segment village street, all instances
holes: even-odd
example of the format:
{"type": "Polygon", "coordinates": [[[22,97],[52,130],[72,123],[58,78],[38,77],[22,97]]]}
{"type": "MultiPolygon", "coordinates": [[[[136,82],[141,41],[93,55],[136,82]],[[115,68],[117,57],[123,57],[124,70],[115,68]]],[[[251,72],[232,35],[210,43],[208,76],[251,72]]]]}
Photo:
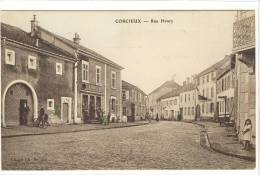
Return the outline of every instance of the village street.
{"type": "Polygon", "coordinates": [[[181,122],[168,122],[163,121],[149,125],[114,129],[110,129],[91,131],[87,131],[72,133],[59,134],[35,136],[27,136],[8,138],[2,138],[2,169],[80,169],[84,170],[89,169],[241,169],[254,168],[255,163],[240,159],[227,156],[205,149],[200,146],[199,135],[201,128],[193,124],[181,122]]]}

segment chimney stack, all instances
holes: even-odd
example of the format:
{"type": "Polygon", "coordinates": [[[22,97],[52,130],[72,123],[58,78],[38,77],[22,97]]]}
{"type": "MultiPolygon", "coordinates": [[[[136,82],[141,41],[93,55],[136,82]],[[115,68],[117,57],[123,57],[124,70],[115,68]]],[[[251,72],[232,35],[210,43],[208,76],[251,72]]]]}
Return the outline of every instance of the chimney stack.
{"type": "Polygon", "coordinates": [[[75,37],[73,39],[74,43],[79,44],[81,39],[80,38],[78,33],[75,33],[75,37]]]}
{"type": "Polygon", "coordinates": [[[33,15],[33,20],[31,20],[31,36],[35,36],[36,32],[37,34],[38,21],[36,19],[36,15],[33,15]]]}

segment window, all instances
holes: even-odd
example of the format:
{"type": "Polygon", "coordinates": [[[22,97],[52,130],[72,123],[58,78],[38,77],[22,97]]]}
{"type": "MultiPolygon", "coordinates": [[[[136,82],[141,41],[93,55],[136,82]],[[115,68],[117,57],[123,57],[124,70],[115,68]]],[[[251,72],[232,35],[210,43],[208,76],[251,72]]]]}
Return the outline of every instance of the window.
{"type": "Polygon", "coordinates": [[[56,74],[61,75],[62,75],[62,63],[56,63],[56,74]]]}
{"type": "Polygon", "coordinates": [[[82,60],[82,82],[88,83],[89,81],[89,62],[82,60]]]}
{"type": "Polygon", "coordinates": [[[191,112],[193,116],[195,112],[194,110],[194,107],[192,107],[192,111],[191,112]]]}
{"type": "Polygon", "coordinates": [[[123,107],[123,115],[126,116],[126,107],[123,107]]]}
{"type": "Polygon", "coordinates": [[[211,98],[214,98],[214,89],[215,88],[211,87],[211,98]]]}
{"type": "Polygon", "coordinates": [[[101,67],[100,66],[96,66],[96,83],[97,85],[101,85],[101,67]]]}
{"type": "Polygon", "coordinates": [[[203,75],[202,80],[202,84],[206,83],[205,82],[205,77],[203,75]]]}
{"type": "Polygon", "coordinates": [[[190,115],[190,107],[188,107],[188,115],[190,115]]]}
{"type": "Polygon", "coordinates": [[[15,52],[13,50],[5,49],[5,63],[11,65],[15,65],[15,52]]]}
{"type": "Polygon", "coordinates": [[[116,72],[112,71],[111,74],[111,86],[114,90],[116,87],[116,72]]]}
{"type": "Polygon", "coordinates": [[[36,57],[29,55],[28,58],[28,68],[31,69],[36,69],[37,65],[36,61],[36,57]]]}
{"type": "Polygon", "coordinates": [[[47,110],[54,110],[54,99],[47,99],[47,110]]]}
{"type": "Polygon", "coordinates": [[[188,101],[190,101],[190,94],[188,94],[188,101]]]}
{"type": "Polygon", "coordinates": [[[209,73],[207,76],[207,82],[209,82],[209,73]]]}
{"type": "Polygon", "coordinates": [[[116,109],[116,98],[115,97],[111,97],[111,109],[114,113],[116,109]]]}
{"type": "Polygon", "coordinates": [[[202,105],[202,112],[203,114],[205,110],[204,109],[204,102],[202,105]]]}
{"type": "Polygon", "coordinates": [[[185,103],[186,101],[186,93],[185,95],[185,103]]]}
{"type": "Polygon", "coordinates": [[[126,91],[122,91],[122,100],[125,101],[126,99],[126,91]]]}
{"type": "Polygon", "coordinates": [[[129,91],[125,91],[126,100],[129,100],[129,91]]]}

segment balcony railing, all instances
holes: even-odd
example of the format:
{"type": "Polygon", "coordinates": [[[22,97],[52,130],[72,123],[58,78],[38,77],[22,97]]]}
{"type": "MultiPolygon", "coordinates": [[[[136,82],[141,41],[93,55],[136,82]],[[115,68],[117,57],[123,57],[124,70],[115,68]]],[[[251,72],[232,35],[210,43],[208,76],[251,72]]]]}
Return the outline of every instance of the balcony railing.
{"type": "Polygon", "coordinates": [[[243,50],[251,48],[255,46],[255,16],[250,16],[252,17],[245,18],[235,22],[233,25],[233,50],[236,51],[243,50]]]}

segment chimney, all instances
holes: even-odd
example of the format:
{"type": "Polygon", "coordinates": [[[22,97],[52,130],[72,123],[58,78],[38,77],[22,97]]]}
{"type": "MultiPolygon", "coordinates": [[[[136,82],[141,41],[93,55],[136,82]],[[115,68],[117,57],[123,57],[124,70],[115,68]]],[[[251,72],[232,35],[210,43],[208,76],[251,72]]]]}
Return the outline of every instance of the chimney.
{"type": "Polygon", "coordinates": [[[36,15],[33,15],[33,20],[31,20],[31,36],[35,36],[36,32],[37,32],[38,22],[36,19],[36,15]]]}
{"type": "Polygon", "coordinates": [[[74,43],[79,44],[81,39],[80,38],[78,33],[75,33],[75,37],[73,39],[74,43]]]}

